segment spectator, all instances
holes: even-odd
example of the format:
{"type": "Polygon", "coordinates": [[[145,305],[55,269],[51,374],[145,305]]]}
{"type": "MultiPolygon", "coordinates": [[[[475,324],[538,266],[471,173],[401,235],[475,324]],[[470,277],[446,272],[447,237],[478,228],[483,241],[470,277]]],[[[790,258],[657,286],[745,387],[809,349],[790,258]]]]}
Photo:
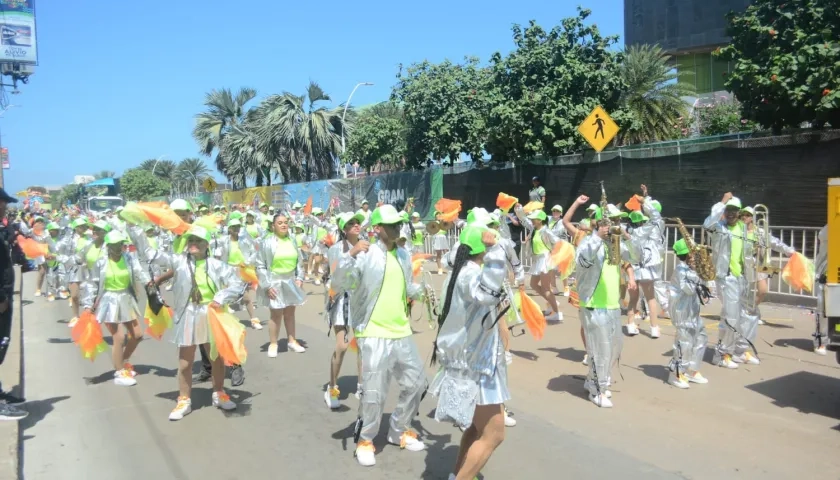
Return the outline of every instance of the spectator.
{"type": "Polygon", "coordinates": [[[533,189],[529,193],[529,201],[533,201],[540,202],[545,204],[546,200],[546,191],[544,187],[542,187],[540,178],[537,176],[533,176],[532,181],[533,189]]]}
{"type": "MultiPolygon", "coordinates": [[[[0,187],[0,218],[3,222],[0,226],[0,365],[5,358],[10,342],[12,326],[13,298],[15,277],[14,268],[11,258],[11,248],[13,229],[6,215],[6,210],[8,203],[17,203],[16,199],[9,195],[0,187]]],[[[4,392],[0,386],[0,420],[20,420],[28,416],[27,412],[12,405],[23,403],[25,400],[4,392]]]]}
{"type": "Polygon", "coordinates": [[[521,244],[524,232],[524,227],[520,223],[515,214],[509,213],[505,220],[507,223],[510,231],[511,239],[514,243],[514,248],[518,257],[521,258],[521,244]]]}

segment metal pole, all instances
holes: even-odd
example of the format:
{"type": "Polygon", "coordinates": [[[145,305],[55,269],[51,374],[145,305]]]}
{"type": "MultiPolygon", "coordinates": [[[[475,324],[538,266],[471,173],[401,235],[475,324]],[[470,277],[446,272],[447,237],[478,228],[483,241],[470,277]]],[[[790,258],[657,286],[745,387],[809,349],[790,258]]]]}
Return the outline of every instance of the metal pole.
{"type": "Polygon", "coordinates": [[[159,156],[156,160],[155,164],[153,165],[152,174],[154,174],[156,167],[159,162],[163,157],[168,156],[168,154],[164,154],[164,155],[159,156]]]}
{"type": "Polygon", "coordinates": [[[341,145],[342,147],[342,156],[341,161],[344,161],[343,155],[345,152],[345,137],[344,133],[345,129],[345,118],[347,110],[353,95],[357,89],[361,86],[371,86],[374,84],[370,82],[359,82],[353,89],[350,94],[343,110],[342,119],[341,145]]]}

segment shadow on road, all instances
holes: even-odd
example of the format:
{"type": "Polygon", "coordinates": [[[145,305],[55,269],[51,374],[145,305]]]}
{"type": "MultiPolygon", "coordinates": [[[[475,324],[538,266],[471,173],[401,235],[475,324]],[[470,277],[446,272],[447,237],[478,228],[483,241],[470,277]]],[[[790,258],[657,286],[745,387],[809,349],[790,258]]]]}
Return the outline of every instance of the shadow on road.
{"type": "Polygon", "coordinates": [[[840,379],[811,372],[801,371],[796,373],[746,386],[746,388],[771,398],[774,404],[783,408],[792,407],[803,413],[820,415],[831,418],[840,419],[840,379]]]}
{"type": "Polygon", "coordinates": [[[583,387],[583,382],[585,381],[585,377],[581,375],[560,375],[560,376],[550,379],[547,385],[548,390],[556,392],[564,392],[588,401],[588,394],[583,387]]]}
{"type": "Polygon", "coordinates": [[[70,338],[60,338],[52,337],[47,339],[47,343],[54,344],[68,344],[72,343],[72,339],[70,338]]]}
{"type": "Polygon", "coordinates": [[[663,383],[667,383],[669,372],[668,368],[663,365],[655,365],[649,364],[647,365],[639,365],[638,368],[641,371],[648,377],[653,379],[662,381],[663,383]]]}
{"type": "MultiPolygon", "coordinates": [[[[42,400],[31,400],[22,406],[23,409],[29,412],[28,416],[20,421],[20,430],[24,432],[35,425],[46,417],[54,409],[54,405],[59,402],[71,398],[65,395],[42,400]]],[[[34,436],[23,434],[23,440],[34,438],[34,436]]]]}
{"type": "Polygon", "coordinates": [[[526,360],[532,361],[536,361],[539,357],[535,353],[526,351],[510,350],[511,354],[515,355],[526,360]]]}
{"type": "Polygon", "coordinates": [[[764,326],[777,329],[792,329],[795,327],[791,324],[775,323],[770,323],[772,322],[765,321],[764,326]]]}
{"type": "Polygon", "coordinates": [[[565,348],[561,349],[554,347],[548,347],[546,348],[541,348],[538,350],[554,353],[560,358],[571,362],[578,363],[582,362],[586,353],[585,351],[576,349],[572,347],[565,348]]]}
{"type": "Polygon", "coordinates": [[[346,400],[349,396],[351,392],[356,394],[358,387],[358,376],[351,376],[348,375],[344,376],[340,376],[337,381],[338,387],[340,392],[339,399],[342,400],[346,400]]]}
{"type": "Polygon", "coordinates": [[[775,340],[773,344],[776,346],[785,347],[792,347],[801,350],[809,352],[814,351],[814,343],[811,339],[801,338],[792,338],[790,339],[779,339],[775,340]]]}

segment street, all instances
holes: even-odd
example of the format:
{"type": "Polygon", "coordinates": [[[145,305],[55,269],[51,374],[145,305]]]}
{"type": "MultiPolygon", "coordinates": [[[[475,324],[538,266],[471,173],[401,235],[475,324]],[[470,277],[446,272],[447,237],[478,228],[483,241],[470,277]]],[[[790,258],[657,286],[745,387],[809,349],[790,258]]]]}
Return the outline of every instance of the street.
{"type": "MultiPolygon", "coordinates": [[[[92,363],[82,359],[66,325],[71,313],[65,299],[51,303],[33,296],[34,274],[27,274],[23,297],[34,302],[23,307],[25,390],[30,416],[21,422],[25,479],[180,479],[303,478],[387,479],[446,479],[455,461],[461,432],[452,425],[437,423],[430,416],[437,400],[429,394],[423,402],[415,425],[427,445],[427,452],[413,453],[385,443],[386,417],[377,444],[377,465],[371,469],[358,466],[353,456],[352,431],[357,412],[355,358],[346,356],[341,376],[342,409],[330,412],[322,401],[334,339],[327,335],[323,317],[323,287],[305,284],[309,299],[297,312],[298,337],[309,349],[303,354],[288,353],[283,339],[277,359],[266,357],[268,330],[248,330],[246,341],[249,353],[244,386],[226,389],[240,408],[229,415],[210,406],[210,383],[198,384],[193,389],[193,412],[178,423],[166,419],[177,398],[176,347],[146,337],[131,360],[138,374],[136,387],[114,386],[109,351],[92,363]]],[[[751,478],[780,479],[836,476],[840,420],[840,371],[833,355],[819,357],[811,351],[812,317],[804,310],[770,306],[762,307],[767,325],[761,326],[756,344],[763,364],[729,371],[705,363],[703,373],[711,383],[682,391],[665,384],[674,329],[664,320],[662,338],[655,340],[643,335],[626,337],[611,410],[599,409],[588,401],[582,385],[585,372],[577,312],[560,298],[566,322],[548,326],[544,340],[537,342],[528,334],[511,339],[515,359],[509,370],[512,401],[508,405],[517,421],[482,473],[486,479],[539,479],[572,478],[603,479],[751,478]]],[[[415,338],[427,366],[434,336],[415,306],[415,338]]],[[[717,341],[717,303],[704,308],[711,342],[717,341]]],[[[396,386],[392,386],[385,417],[396,402],[396,386]]],[[[434,276],[438,291],[445,276],[434,276]]],[[[268,319],[267,309],[259,309],[260,319],[268,319]]],[[[705,356],[711,359],[713,343],[705,356]]]]}

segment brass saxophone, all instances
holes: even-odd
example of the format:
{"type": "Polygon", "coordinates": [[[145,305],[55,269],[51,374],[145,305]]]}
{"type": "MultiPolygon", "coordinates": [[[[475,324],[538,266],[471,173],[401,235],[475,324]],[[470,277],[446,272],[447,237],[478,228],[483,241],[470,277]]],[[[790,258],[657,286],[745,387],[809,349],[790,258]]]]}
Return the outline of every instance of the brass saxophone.
{"type": "Polygon", "coordinates": [[[689,232],[680,218],[669,218],[665,220],[676,222],[679,231],[687,246],[693,259],[693,266],[700,278],[704,281],[710,281],[715,280],[716,276],[715,267],[710,256],[710,248],[706,245],[696,245],[693,240],[693,236],[689,232]]]}
{"type": "MultiPolygon", "coordinates": [[[[614,224],[610,227],[607,242],[607,262],[612,265],[619,265],[621,257],[620,243],[621,241],[621,229],[620,225],[614,224]]],[[[603,180],[600,183],[602,193],[600,202],[600,206],[602,213],[602,219],[607,213],[607,207],[608,203],[603,180]]]]}

